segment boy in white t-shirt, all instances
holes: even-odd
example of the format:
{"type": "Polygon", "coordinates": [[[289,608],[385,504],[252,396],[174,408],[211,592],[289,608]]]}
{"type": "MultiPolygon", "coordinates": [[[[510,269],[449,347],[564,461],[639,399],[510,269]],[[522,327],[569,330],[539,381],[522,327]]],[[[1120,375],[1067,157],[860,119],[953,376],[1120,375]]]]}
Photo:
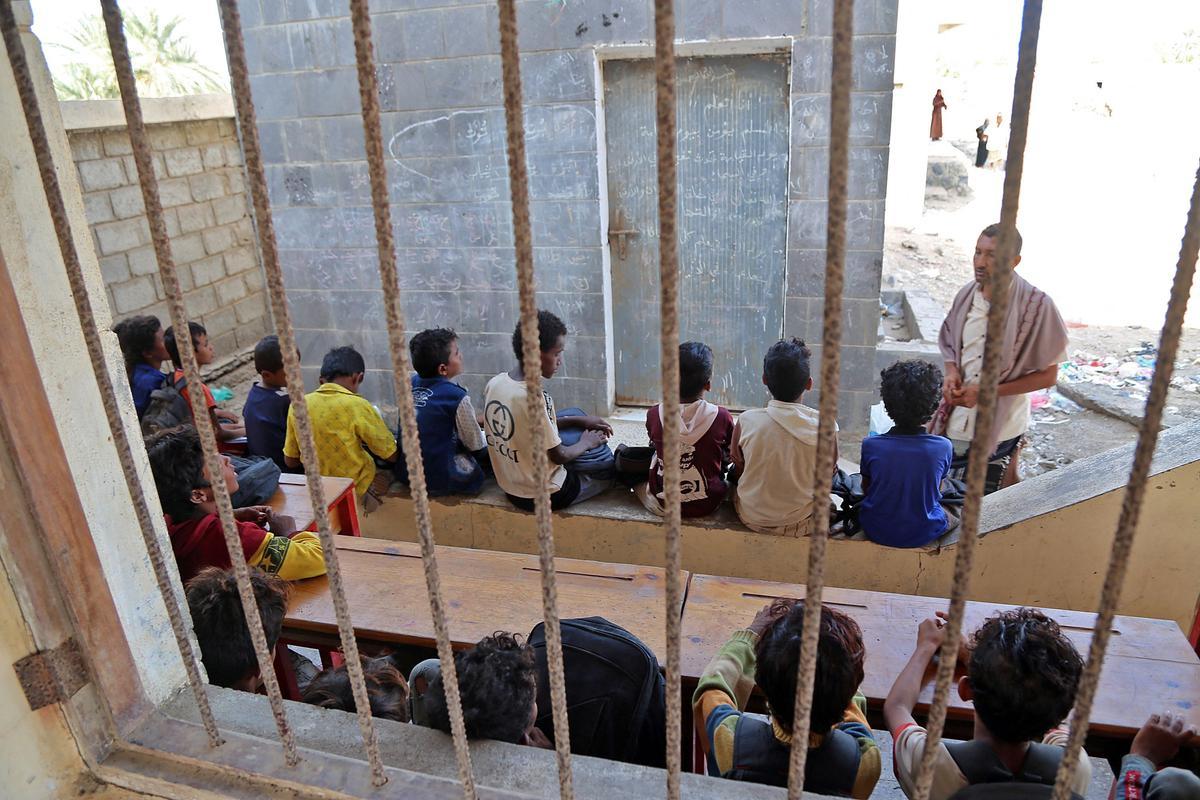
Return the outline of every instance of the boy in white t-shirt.
{"type": "MultiPolygon", "coordinates": [[[[539,488],[534,482],[531,451],[533,425],[545,426],[544,442],[551,464],[548,482],[552,509],[558,510],[595,496],[611,486],[611,480],[572,468],[572,462],[592,449],[605,444],[612,431],[611,426],[601,418],[587,415],[556,415],[553,399],[544,390],[545,414],[530,420],[527,413],[526,386],[522,364],[522,337],[519,323],[514,332],[512,341],[516,364],[514,370],[496,375],[486,386],[483,416],[489,456],[497,482],[515,507],[533,511],[533,500],[539,488]],[[559,428],[574,428],[582,431],[576,444],[565,445],[559,434],[559,428]]],[[[562,365],[562,354],[565,347],[566,326],[556,315],[543,310],[538,312],[539,346],[541,353],[541,375],[544,380],[550,379],[562,365]]]]}
{"type": "MultiPolygon", "coordinates": [[[[969,742],[942,740],[937,751],[930,800],[946,800],[968,785],[1005,780],[1053,785],[1069,733],[1063,723],[1072,708],[1084,661],[1057,624],[1036,609],[1020,608],[998,613],[984,622],[958,656],[967,665],[967,673],[958,681],[958,695],[975,706],[974,736],[969,742]]],[[[927,733],[912,717],[928,668],[944,642],[944,615],[939,611],[937,618],[926,619],[919,627],[915,652],[894,683],[884,704],[884,717],[894,740],[894,769],[901,787],[907,796],[913,798],[927,733]]],[[[1092,770],[1086,753],[1082,753],[1070,789],[1081,796],[1086,793],[1092,770]]]]}

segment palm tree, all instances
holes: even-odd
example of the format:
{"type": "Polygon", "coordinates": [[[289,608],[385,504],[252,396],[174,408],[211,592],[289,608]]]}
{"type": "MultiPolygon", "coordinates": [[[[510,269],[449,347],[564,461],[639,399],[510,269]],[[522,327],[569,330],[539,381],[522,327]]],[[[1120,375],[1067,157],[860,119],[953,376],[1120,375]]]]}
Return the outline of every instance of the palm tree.
{"type": "MultiPolygon", "coordinates": [[[[182,20],[178,16],[162,22],[156,10],[148,10],[144,14],[125,13],[124,26],[139,94],[145,97],[159,97],[220,91],[225,88],[217,72],[197,61],[195,53],[184,36],[176,31],[182,20]]],[[[54,81],[56,92],[61,100],[73,100],[120,97],[104,23],[98,14],[82,19],[70,36],[71,44],[56,45],[69,52],[73,59],[65,66],[65,74],[56,75],[54,81]]]]}

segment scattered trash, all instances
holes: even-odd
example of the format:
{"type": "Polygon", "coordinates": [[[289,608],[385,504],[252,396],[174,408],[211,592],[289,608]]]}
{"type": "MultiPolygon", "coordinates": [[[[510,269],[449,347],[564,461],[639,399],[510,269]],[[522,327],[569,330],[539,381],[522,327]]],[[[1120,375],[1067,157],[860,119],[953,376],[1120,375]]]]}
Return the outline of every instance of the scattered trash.
{"type": "Polygon", "coordinates": [[[222,386],[211,389],[211,392],[214,400],[217,404],[230,400],[234,397],[234,393],[230,388],[222,386]]]}

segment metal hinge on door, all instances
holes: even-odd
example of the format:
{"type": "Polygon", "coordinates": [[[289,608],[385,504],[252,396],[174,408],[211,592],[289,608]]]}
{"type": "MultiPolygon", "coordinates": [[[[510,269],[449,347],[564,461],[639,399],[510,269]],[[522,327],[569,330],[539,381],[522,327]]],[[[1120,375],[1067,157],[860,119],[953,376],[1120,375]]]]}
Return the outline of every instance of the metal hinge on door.
{"type": "Polygon", "coordinates": [[[29,655],[16,661],[13,666],[31,709],[36,710],[46,706],[66,701],[88,682],[87,671],[82,652],[74,638],[69,638],[56,647],[29,655]]]}
{"type": "Polygon", "coordinates": [[[610,227],[608,234],[610,246],[616,238],[616,253],[617,259],[623,261],[627,255],[627,237],[637,236],[639,232],[636,228],[625,228],[624,216],[622,211],[618,210],[616,216],[615,227],[610,227]]]}

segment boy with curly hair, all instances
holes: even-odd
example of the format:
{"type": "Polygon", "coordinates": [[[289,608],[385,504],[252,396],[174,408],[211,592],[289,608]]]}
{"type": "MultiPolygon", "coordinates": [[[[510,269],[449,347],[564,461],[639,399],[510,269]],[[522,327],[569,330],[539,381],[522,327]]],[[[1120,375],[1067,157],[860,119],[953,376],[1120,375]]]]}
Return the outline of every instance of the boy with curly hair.
{"type": "Polygon", "coordinates": [[[122,320],[114,325],[112,329],[117,335],[124,359],[136,411],[139,421],[150,403],[152,393],[162,387],[166,377],[161,370],[161,364],[170,358],[164,339],[164,330],[158,318],[150,315],[137,315],[122,320]]]}
{"type": "MultiPolygon", "coordinates": [[[[747,628],[736,632],[706,668],[693,697],[693,718],[704,749],[709,775],[784,787],[788,779],[800,645],[803,632],[804,601],[778,600],[761,609],[747,628]],[[743,711],[755,684],[764,693],[771,713],[769,717],[743,711]]],[[[859,625],[849,616],[828,606],[822,606],[804,785],[807,791],[857,798],[869,798],[880,775],[881,755],[866,718],[866,699],[859,689],[864,677],[865,650],[859,625]]]]}
{"type": "MultiPolygon", "coordinates": [[[[1012,781],[1053,785],[1070,731],[1062,724],[1072,709],[1084,661],[1057,624],[1036,609],[1020,608],[999,613],[985,621],[958,657],[967,662],[967,674],[958,681],[959,697],[975,705],[974,738],[967,742],[941,741],[936,757],[930,800],[946,800],[968,785],[987,782],[1012,781]]],[[[944,641],[944,616],[941,612],[919,625],[915,652],[896,680],[884,704],[884,716],[894,740],[894,765],[897,778],[907,797],[915,797],[916,779],[928,736],[912,717],[928,668],[944,641]]],[[[1072,791],[1084,796],[1090,783],[1091,764],[1083,752],[1071,784],[1072,791]]]]}
{"type": "MultiPolygon", "coordinates": [[[[390,654],[373,658],[361,657],[361,662],[372,716],[404,723],[409,722],[408,700],[409,696],[408,684],[390,654]]],[[[347,666],[342,665],[320,671],[302,691],[303,702],[325,708],[335,709],[355,713],[356,705],[350,683],[347,666]]]]}
{"type": "MultiPolygon", "coordinates": [[[[251,692],[257,691],[262,680],[250,633],[243,610],[233,570],[210,567],[199,572],[187,583],[186,596],[202,661],[211,684],[251,692]]],[[[268,648],[273,650],[280,636],[287,608],[288,586],[283,579],[252,568],[249,572],[268,648]]]]}
{"type": "Polygon", "coordinates": [[[948,474],[953,456],[953,446],[949,439],[926,432],[924,427],[939,404],[943,377],[940,368],[925,361],[898,361],[882,371],[881,395],[886,410],[895,425],[883,435],[869,437],[862,442],[861,467],[865,497],[859,509],[859,522],[870,541],[895,547],[920,547],[944,535],[957,521],[957,515],[948,515],[941,503],[941,484],[948,474]]]}

